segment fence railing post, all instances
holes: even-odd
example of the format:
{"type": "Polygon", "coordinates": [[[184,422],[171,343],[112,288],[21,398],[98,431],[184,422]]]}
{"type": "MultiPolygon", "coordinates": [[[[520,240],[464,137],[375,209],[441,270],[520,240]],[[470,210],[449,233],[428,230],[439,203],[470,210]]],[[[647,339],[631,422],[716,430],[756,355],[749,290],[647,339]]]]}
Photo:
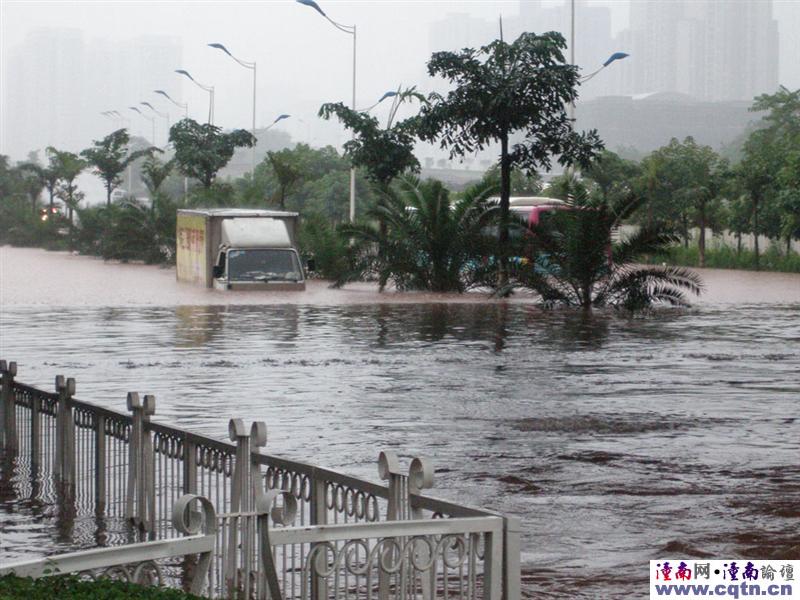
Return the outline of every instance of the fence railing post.
{"type": "Polygon", "coordinates": [[[127,407],[132,413],[132,425],[129,443],[128,483],[124,516],[144,531],[152,533],[155,527],[154,453],[151,433],[149,429],[149,417],[155,414],[156,406],[155,396],[145,395],[142,403],[137,392],[130,392],[127,397],[127,407]]]}
{"type": "Polygon", "coordinates": [[[521,520],[517,517],[504,517],[504,530],[503,535],[504,539],[503,552],[503,596],[504,600],[520,600],[521,595],[520,546],[521,520]]]}
{"type": "Polygon", "coordinates": [[[149,426],[150,418],[156,412],[156,399],[154,395],[145,395],[143,400],[142,417],[142,452],[141,457],[144,479],[140,494],[144,516],[142,520],[144,530],[150,533],[155,533],[156,504],[155,497],[155,457],[152,433],[149,426]]]}
{"type": "Polygon", "coordinates": [[[75,378],[64,378],[63,374],[55,377],[55,387],[59,397],[57,406],[56,419],[56,438],[54,462],[54,474],[66,493],[71,496],[75,481],[75,435],[74,418],[71,401],[76,389],[75,378]]]}
{"type": "Polygon", "coordinates": [[[17,363],[12,361],[8,363],[3,359],[0,363],[0,371],[2,374],[2,388],[0,392],[0,447],[10,451],[15,451],[18,447],[16,427],[16,413],[15,402],[14,381],[17,371],[17,363]]]}
{"type": "Polygon", "coordinates": [[[95,513],[99,516],[105,514],[106,500],[106,437],[105,433],[106,425],[106,421],[105,416],[98,414],[95,417],[95,438],[94,442],[95,460],[94,487],[95,497],[95,513]]]}
{"type": "MultiPolygon", "coordinates": [[[[379,454],[378,465],[378,470],[380,478],[387,481],[388,493],[386,521],[398,520],[400,515],[402,474],[400,470],[398,456],[392,451],[383,451],[379,454]]],[[[378,580],[379,587],[378,594],[379,600],[388,600],[391,588],[391,575],[386,573],[384,569],[379,569],[378,580]]],[[[394,550],[390,547],[384,551],[387,564],[391,564],[394,560],[394,550]]],[[[378,557],[379,564],[383,557],[378,557]]]]}
{"type": "Polygon", "coordinates": [[[183,494],[197,494],[197,445],[185,435],[183,442],[183,494]]]}
{"type": "MultiPolygon", "coordinates": [[[[261,465],[258,458],[261,448],[267,446],[267,426],[262,420],[251,423],[250,436],[250,452],[249,483],[247,491],[249,498],[249,510],[256,510],[258,499],[266,492],[266,488],[261,471],[261,465]]],[[[266,581],[265,573],[261,572],[255,559],[253,552],[260,548],[258,541],[257,519],[249,518],[247,522],[247,528],[243,535],[243,546],[245,550],[244,562],[248,565],[246,575],[249,582],[249,570],[254,567],[255,573],[255,598],[266,598],[266,581]]]]}
{"type": "Polygon", "coordinates": [[[483,584],[484,600],[501,600],[503,576],[502,562],[503,560],[503,532],[502,531],[495,531],[485,534],[486,538],[484,553],[484,579],[483,584]]]}
{"type": "MultiPolygon", "coordinates": [[[[410,519],[421,519],[425,517],[422,509],[414,506],[411,495],[420,495],[423,489],[433,488],[434,470],[432,462],[426,458],[415,457],[410,464],[407,482],[408,488],[407,493],[408,513],[410,519]]],[[[432,568],[426,573],[420,573],[420,584],[423,600],[430,600],[435,597],[436,583],[436,569],[432,568]]],[[[416,561],[420,564],[425,564],[435,557],[431,557],[430,547],[425,544],[417,545],[413,545],[416,561]]],[[[412,576],[414,571],[412,566],[412,576]]]]}
{"type": "Polygon", "coordinates": [[[127,482],[126,489],[125,508],[123,514],[124,518],[136,523],[137,518],[136,505],[137,481],[141,480],[137,470],[139,466],[138,456],[140,452],[139,447],[141,443],[141,423],[140,414],[141,404],[138,392],[129,392],[127,395],[126,404],[127,408],[132,414],[132,421],[128,444],[127,482]]]}
{"type": "Polygon", "coordinates": [[[40,426],[41,418],[41,399],[36,393],[31,397],[30,416],[31,421],[30,428],[30,454],[31,476],[34,480],[38,477],[38,472],[40,464],[41,446],[41,430],[40,426]]]}
{"type": "MultiPolygon", "coordinates": [[[[318,474],[316,467],[312,472],[310,484],[311,490],[310,525],[315,526],[324,525],[328,521],[327,516],[326,479],[318,474]]],[[[315,566],[309,569],[310,583],[310,592],[311,600],[322,600],[328,598],[328,588],[326,579],[317,574],[325,572],[327,567],[327,550],[317,551],[313,549],[319,544],[313,544],[311,551],[314,555],[315,566]]]]}
{"type": "MultiPolygon", "coordinates": [[[[229,436],[231,441],[236,443],[235,460],[233,474],[231,479],[230,508],[230,513],[244,512],[249,509],[250,499],[252,492],[249,482],[250,476],[250,453],[249,432],[241,419],[231,419],[229,423],[229,436]]],[[[238,592],[238,562],[237,558],[238,540],[238,530],[241,524],[245,521],[244,517],[231,517],[229,524],[227,561],[224,570],[224,578],[227,597],[234,597],[238,592]]],[[[243,582],[248,582],[249,578],[247,572],[243,576],[243,582]]],[[[246,569],[250,569],[250,565],[243,565],[246,569]]]]}

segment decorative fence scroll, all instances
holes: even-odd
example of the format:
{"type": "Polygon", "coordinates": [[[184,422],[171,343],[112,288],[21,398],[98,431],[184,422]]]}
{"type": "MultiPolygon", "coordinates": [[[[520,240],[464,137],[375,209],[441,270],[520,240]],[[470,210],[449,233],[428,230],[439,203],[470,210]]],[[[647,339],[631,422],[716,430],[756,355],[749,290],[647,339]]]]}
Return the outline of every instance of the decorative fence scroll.
{"type": "Polygon", "coordinates": [[[172,522],[178,532],[187,537],[130,544],[116,547],[96,549],[59,555],[33,561],[14,563],[0,567],[0,576],[14,574],[20,577],[40,577],[50,574],[64,574],[75,573],[91,579],[104,578],[121,580],[144,585],[166,585],[169,581],[163,571],[163,561],[180,557],[199,555],[187,586],[189,592],[200,595],[207,591],[212,554],[215,547],[217,520],[213,506],[207,499],[196,495],[187,494],[181,497],[174,506],[172,522]],[[193,509],[192,504],[199,504],[200,512],[193,509]]]}
{"type": "MultiPolygon", "coordinates": [[[[157,409],[154,396],[128,393],[126,414],[77,400],[75,380],[57,376],[54,393],[16,382],[17,364],[0,361],[0,477],[11,483],[17,495],[60,506],[56,514],[103,517],[104,522],[124,523],[126,548],[135,554],[140,544],[162,543],[148,548],[173,548],[183,530],[172,526],[172,512],[186,494],[203,498],[217,509],[216,528],[205,535],[215,538],[214,551],[207,555],[208,583],[205,593],[211,597],[331,600],[370,599],[427,600],[456,596],[460,599],[519,600],[519,523],[518,519],[422,495],[433,485],[433,466],[424,458],[414,458],[406,472],[395,454],[383,451],[378,458],[378,473],[385,486],[317,466],[262,453],[268,439],[265,424],[232,419],[228,443],[151,421],[157,409]]],[[[165,578],[146,564],[114,572],[128,578],[165,578]]],[[[166,577],[167,584],[189,581],[194,562],[182,561],[183,575],[166,577]]]]}

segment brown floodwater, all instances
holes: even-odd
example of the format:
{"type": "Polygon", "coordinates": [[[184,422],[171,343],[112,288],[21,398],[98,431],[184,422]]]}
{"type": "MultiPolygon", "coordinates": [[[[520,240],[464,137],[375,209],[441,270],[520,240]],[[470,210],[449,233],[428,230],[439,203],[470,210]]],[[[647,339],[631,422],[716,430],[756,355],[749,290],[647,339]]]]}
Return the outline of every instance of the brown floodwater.
{"type": "MultiPolygon", "coordinates": [[[[800,275],[703,270],[708,292],[689,310],[664,309],[637,318],[614,312],[541,311],[522,293],[510,301],[487,300],[485,295],[380,294],[369,284],[331,291],[323,282],[311,282],[308,292],[274,295],[217,292],[176,284],[171,268],[113,264],[68,254],[0,247],[0,357],[19,362],[19,381],[50,388],[56,373],[77,378],[79,399],[121,409],[128,390],[157,394],[158,420],[224,439],[229,417],[266,421],[270,430],[269,452],[328,466],[375,480],[377,451],[390,447],[405,455],[430,455],[438,468],[434,494],[518,515],[523,521],[523,586],[527,595],[550,598],[606,598],[643,597],[650,560],[664,555],[800,559],[800,416],[800,275]]],[[[97,524],[93,516],[79,517],[66,534],[56,523],[57,507],[38,504],[13,492],[22,472],[0,476],[0,562],[96,544],[97,524]]]]}

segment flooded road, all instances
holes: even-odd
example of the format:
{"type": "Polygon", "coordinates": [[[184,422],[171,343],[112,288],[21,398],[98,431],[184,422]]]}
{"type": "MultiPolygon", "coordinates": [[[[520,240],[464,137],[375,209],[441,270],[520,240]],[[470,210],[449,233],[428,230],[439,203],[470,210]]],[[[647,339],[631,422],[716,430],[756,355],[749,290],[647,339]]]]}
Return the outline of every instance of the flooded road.
{"type": "MultiPolygon", "coordinates": [[[[318,463],[375,480],[378,450],[391,447],[403,455],[430,455],[438,468],[433,494],[518,515],[523,519],[523,588],[536,597],[593,598],[642,597],[648,561],[662,555],[800,559],[800,276],[705,271],[710,294],[693,309],[632,318],[620,314],[541,311],[519,296],[509,303],[472,295],[445,304],[443,296],[377,294],[367,287],[341,292],[316,286],[295,305],[176,287],[171,271],[132,265],[108,265],[90,259],[3,248],[0,326],[0,356],[19,363],[19,381],[51,388],[55,373],[76,377],[80,399],[120,409],[129,390],[157,394],[156,419],[222,439],[231,416],[268,422],[269,452],[318,463]]],[[[32,508],[0,491],[0,560],[51,552],[67,545],[32,508]]],[[[92,544],[94,521],[76,525],[73,535],[80,544],[92,544]]]]}

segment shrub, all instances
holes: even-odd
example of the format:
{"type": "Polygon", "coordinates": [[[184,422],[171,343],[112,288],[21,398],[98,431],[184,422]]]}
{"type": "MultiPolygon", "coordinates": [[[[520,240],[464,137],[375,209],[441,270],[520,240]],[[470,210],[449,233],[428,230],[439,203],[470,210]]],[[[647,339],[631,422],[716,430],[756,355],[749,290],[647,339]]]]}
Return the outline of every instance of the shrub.
{"type": "Polygon", "coordinates": [[[298,241],[301,251],[305,258],[314,260],[315,266],[315,273],[323,278],[338,281],[344,277],[350,270],[350,265],[347,239],[340,234],[323,215],[313,214],[302,221],[298,235],[298,241]]]}
{"type": "MultiPolygon", "coordinates": [[[[705,264],[706,268],[755,270],[755,253],[751,250],[744,249],[739,252],[734,248],[727,246],[716,248],[706,248],[705,264]]],[[[800,255],[793,252],[786,254],[776,244],[772,244],[767,250],[760,255],[760,269],[767,271],[789,272],[800,273],[800,255]]],[[[684,247],[675,245],[671,247],[664,252],[648,257],[647,262],[654,264],[666,263],[672,265],[695,266],[699,264],[699,255],[697,246],[684,247]]]]}
{"type": "Polygon", "coordinates": [[[185,600],[199,599],[199,597],[173,589],[141,586],[125,582],[102,579],[95,581],[85,581],[73,576],[46,577],[37,579],[17,577],[13,575],[0,576],[0,597],[4,600],[50,600],[56,598],[60,600],[185,600]]]}

